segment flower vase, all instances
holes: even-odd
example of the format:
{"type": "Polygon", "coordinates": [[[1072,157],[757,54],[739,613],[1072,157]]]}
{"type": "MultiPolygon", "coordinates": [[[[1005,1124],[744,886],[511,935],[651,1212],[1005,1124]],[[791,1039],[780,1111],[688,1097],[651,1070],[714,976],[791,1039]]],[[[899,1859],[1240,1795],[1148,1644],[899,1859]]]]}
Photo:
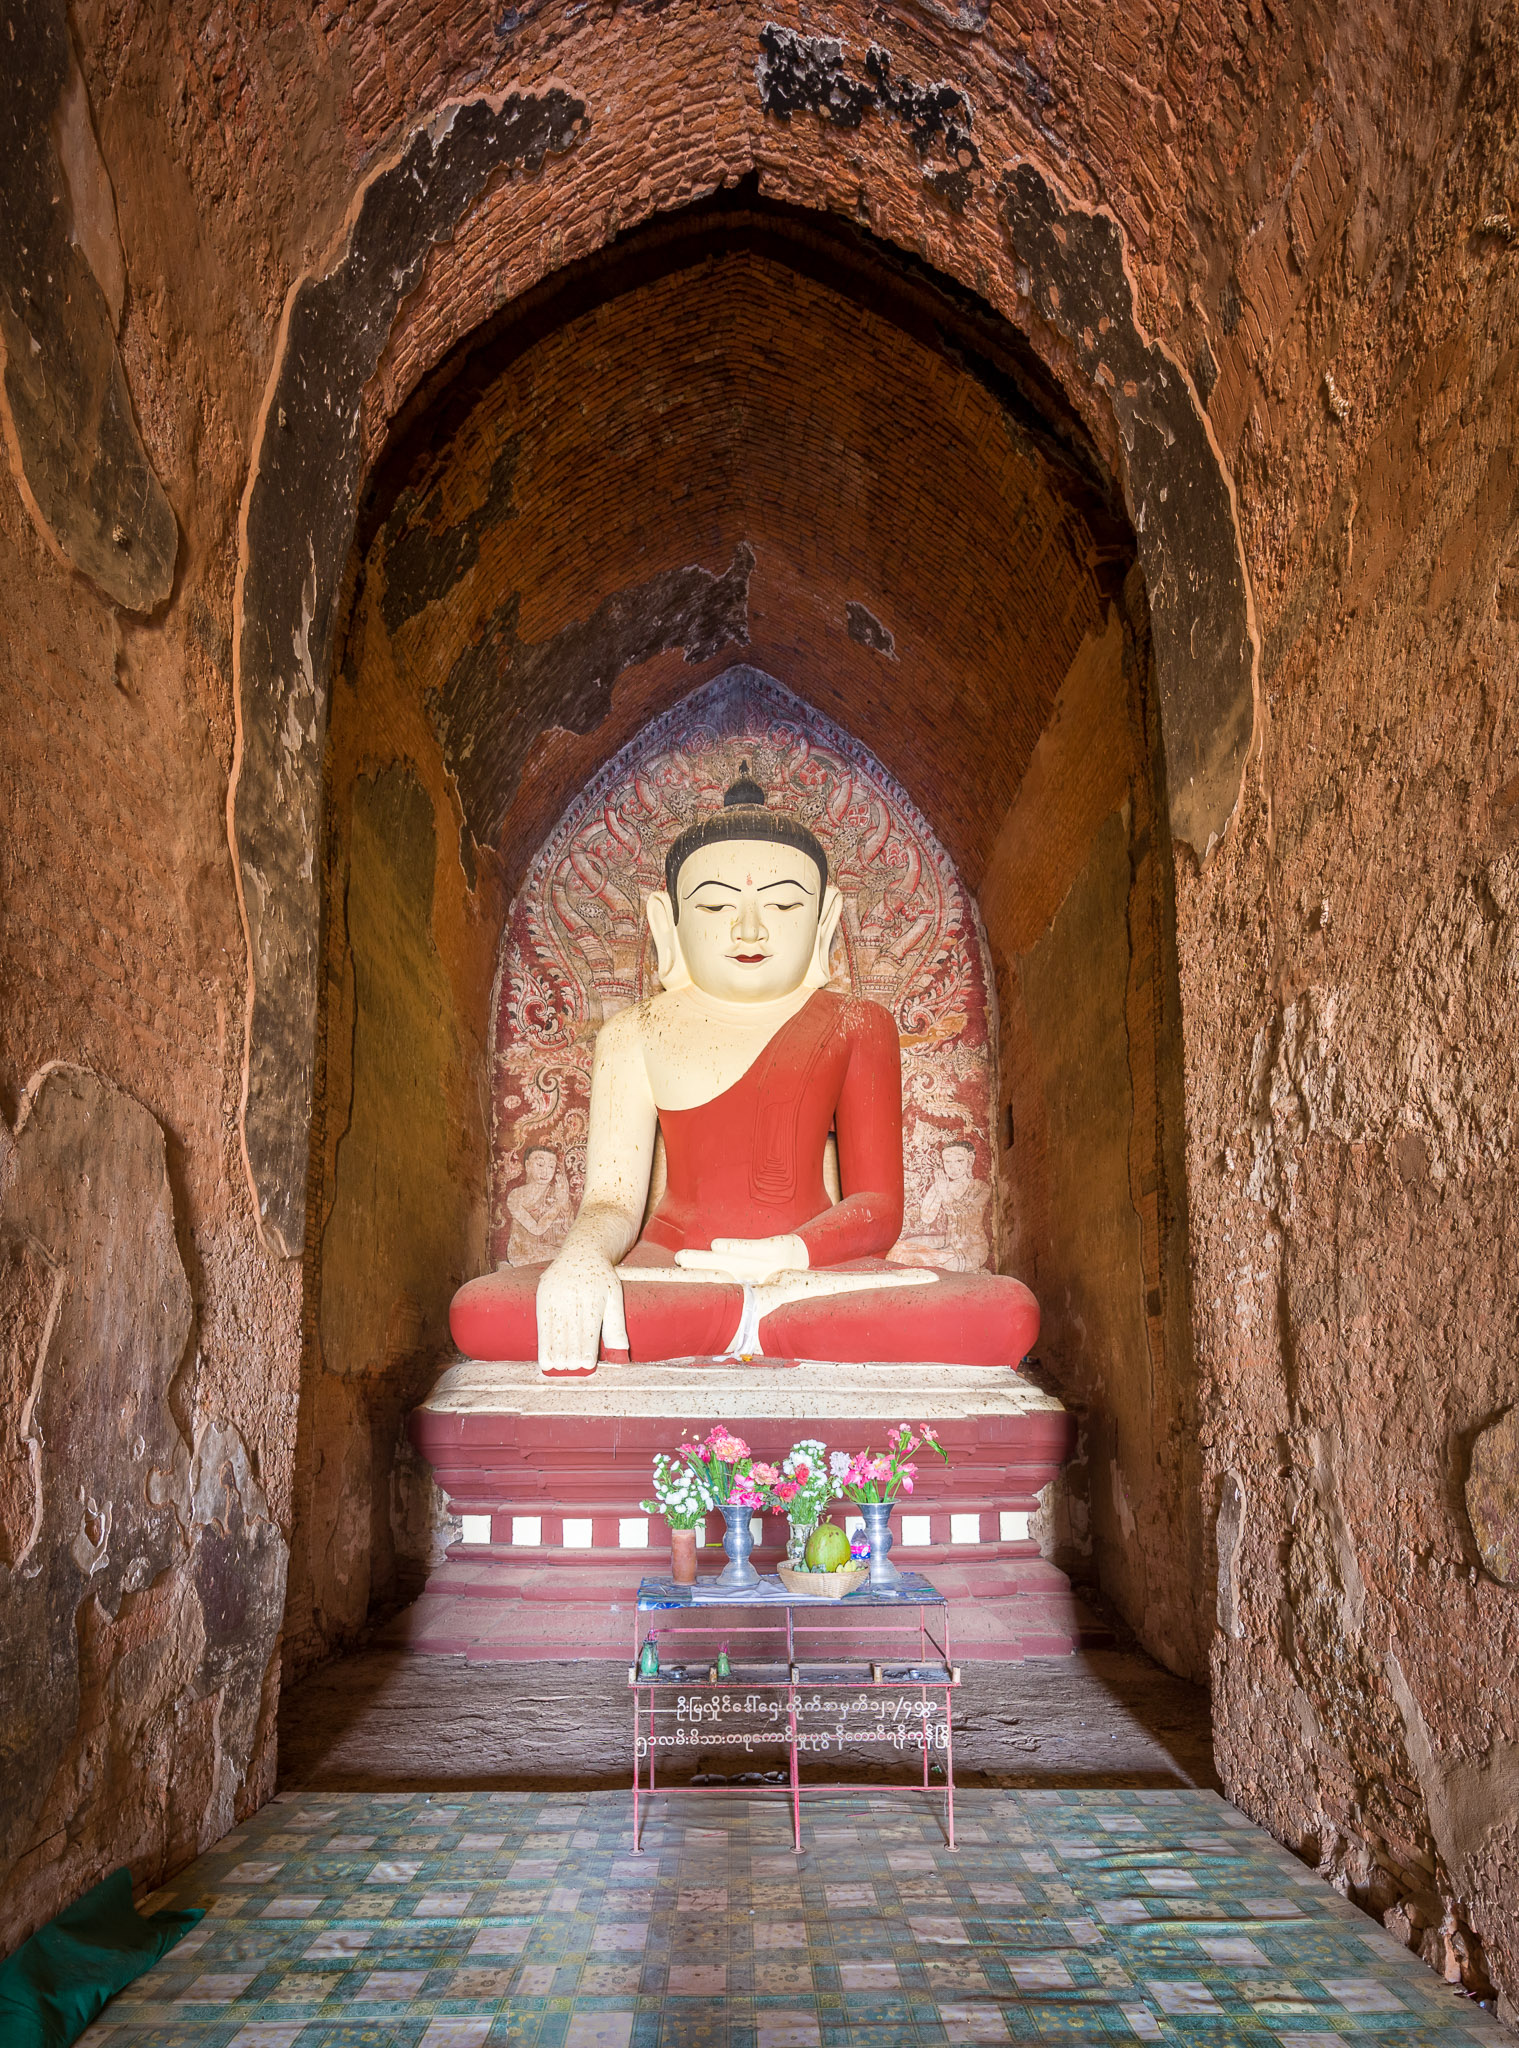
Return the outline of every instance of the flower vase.
{"type": "Polygon", "coordinates": [[[697,1531],[693,1528],[674,1528],[670,1530],[671,1552],[671,1580],[677,1584],[691,1584],[695,1582],[697,1571],[697,1531]]]}
{"type": "Polygon", "coordinates": [[[752,1509],[728,1503],[721,1507],[726,1526],[722,1545],[730,1561],[716,1579],[715,1586],[723,1592],[755,1588],[760,1582],[759,1574],[749,1560],[754,1541],[750,1523],[752,1509]]]}
{"type": "Polygon", "coordinates": [[[869,1545],[869,1590],[874,1593],[891,1593],[900,1591],[903,1583],[901,1574],[891,1562],[889,1555],[894,1540],[889,1521],[896,1502],[861,1503],[869,1545]]]}
{"type": "Polygon", "coordinates": [[[804,1569],[807,1544],[818,1523],[814,1520],[805,1522],[788,1522],[788,1530],[786,1554],[788,1566],[798,1570],[804,1569]]]}

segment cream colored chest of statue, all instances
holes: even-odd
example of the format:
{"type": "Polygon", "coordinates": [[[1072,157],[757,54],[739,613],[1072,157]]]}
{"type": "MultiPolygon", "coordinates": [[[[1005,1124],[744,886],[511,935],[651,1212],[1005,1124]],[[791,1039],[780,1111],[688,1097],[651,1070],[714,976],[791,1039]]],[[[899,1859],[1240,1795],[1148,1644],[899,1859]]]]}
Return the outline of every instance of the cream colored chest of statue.
{"type": "Polygon", "coordinates": [[[739,1005],[715,1003],[691,987],[664,993],[642,1004],[638,1013],[643,1060],[654,1102],[659,1110],[678,1111],[702,1106],[728,1090],[753,1066],[777,1031],[807,1003],[813,990],[806,985],[773,1002],[739,1005]]]}

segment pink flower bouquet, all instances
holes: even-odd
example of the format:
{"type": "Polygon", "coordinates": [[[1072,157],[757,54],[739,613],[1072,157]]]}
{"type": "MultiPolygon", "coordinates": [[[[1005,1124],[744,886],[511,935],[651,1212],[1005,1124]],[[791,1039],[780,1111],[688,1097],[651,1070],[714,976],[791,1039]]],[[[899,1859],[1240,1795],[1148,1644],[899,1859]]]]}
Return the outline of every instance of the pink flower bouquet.
{"type": "Polygon", "coordinates": [[[894,1501],[902,1494],[912,1494],[918,1469],[912,1454],[924,1446],[933,1450],[947,1465],[948,1457],[928,1424],[913,1425],[898,1423],[883,1454],[876,1454],[868,1449],[851,1457],[835,1452],[829,1460],[830,1469],[843,1495],[862,1505],[894,1501]]]}
{"type": "Polygon", "coordinates": [[[718,1424],[701,1443],[681,1443],[678,1453],[701,1474],[718,1506],[731,1505],[758,1510],[766,1506],[767,1490],[779,1477],[774,1467],[754,1460],[749,1444],[718,1424]]]}

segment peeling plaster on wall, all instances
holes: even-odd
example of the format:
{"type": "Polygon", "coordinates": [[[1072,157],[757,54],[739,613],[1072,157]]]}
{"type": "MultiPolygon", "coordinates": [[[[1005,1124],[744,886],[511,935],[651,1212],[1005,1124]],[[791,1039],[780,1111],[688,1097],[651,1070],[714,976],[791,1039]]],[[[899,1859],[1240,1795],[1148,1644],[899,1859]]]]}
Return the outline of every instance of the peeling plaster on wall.
{"type": "Polygon", "coordinates": [[[0,1319],[0,1506],[0,1566],[17,1575],[29,1564],[42,1532],[44,1509],[41,1443],[35,1428],[35,1410],[44,1366],[67,1284],[66,1273],[35,1239],[4,1234],[0,1247],[5,1263],[0,1288],[5,1313],[0,1319]]]}
{"type": "Polygon", "coordinates": [[[238,743],[227,807],[251,966],[242,1131],[246,1163],[266,1241],[281,1255],[295,1257],[303,1241],[318,958],[319,899],[315,869],[334,604],[354,525],[363,391],[382,353],[399,305],[418,280],[427,257],[492,178],[519,169],[536,174],[549,154],[571,149],[589,128],[584,103],[555,88],[539,96],[476,99],[450,106],[413,133],[397,158],[366,181],[350,210],[340,247],[321,273],[304,277],[289,294],[243,502],[235,635],[238,743]]]}
{"type": "Polygon", "coordinates": [[[967,34],[979,34],[984,31],[991,6],[991,0],[968,0],[968,4],[955,8],[944,5],[941,0],[913,0],[917,7],[951,28],[967,34]]]}
{"type": "Polygon", "coordinates": [[[211,1796],[202,1820],[202,1837],[214,1841],[234,1824],[261,1717],[267,1712],[284,1604],[288,1553],[239,1432],[213,1420],[200,1430],[190,1474],[191,1579],[202,1622],[203,1646],[195,1686],[200,1695],[219,1697],[211,1796]]]}
{"type": "MultiPolygon", "coordinates": [[[[1032,164],[1020,163],[1000,179],[1000,211],[1033,313],[1069,343],[1080,371],[1104,391],[1118,424],[1125,489],[1146,576],[1166,752],[1172,836],[1205,858],[1234,813],[1254,735],[1257,639],[1231,480],[1204,410],[1183,368],[1139,326],[1122,230],[1111,216],[1066,205],[1032,164]]],[[[845,46],[838,38],[808,37],[771,25],[762,30],[758,78],[764,111],[783,121],[808,111],[837,129],[854,130],[876,109],[905,123],[920,159],[941,145],[953,168],[924,170],[924,178],[955,213],[966,211],[983,154],[971,137],[974,109],[957,87],[894,84],[891,53],[871,43],[859,78],[845,66],[845,46]]]]}
{"type": "MultiPolygon", "coordinates": [[[[1512,1860],[1519,1847],[1519,1745],[1498,1738],[1479,1760],[1460,1761],[1437,1756],[1424,1716],[1395,1649],[1389,1647],[1384,1660],[1386,1679],[1402,1719],[1407,1751],[1426,1802],[1431,1832],[1448,1876],[1458,1894],[1480,1893],[1512,1860]]],[[[1425,1959],[1451,1973],[1437,1938],[1425,1959]]],[[[1456,1981],[1464,1955],[1454,1956],[1456,1981]]]]}
{"type": "Polygon", "coordinates": [[[141,441],[117,343],[124,291],[124,269],[110,182],[96,138],[62,0],[41,0],[10,12],[0,84],[0,411],[12,471],[37,528],[61,559],[87,576],[110,601],[133,613],[152,613],[171,591],[179,540],[175,516],[141,441]]]}
{"type": "Polygon", "coordinates": [[[1237,1577],[1247,1511],[1247,1494],[1239,1474],[1231,1471],[1225,1475],[1220,1491],[1220,1500],[1216,1524],[1216,1539],[1218,1570],[1217,1595],[1217,1625],[1229,1636],[1238,1639],[1244,1636],[1237,1577]]]}
{"type": "Polygon", "coordinates": [[[846,605],[846,629],[850,638],[859,644],[892,659],[897,658],[894,635],[869,608],[857,601],[849,601],[846,605]]]}
{"type": "Polygon", "coordinates": [[[0,1772],[0,1866],[10,1867],[22,1851],[74,1731],[80,1709],[76,1610],[92,1596],[113,1616],[125,1593],[140,1590],[169,1568],[183,1547],[174,1503],[182,1505],[190,1455],[169,1401],[170,1386],[186,1361],[192,1323],[191,1299],[174,1236],[161,1130],[147,1112],[81,1071],[56,1069],[45,1075],[28,1100],[7,1168],[3,1226],[11,1259],[44,1261],[60,1276],[62,1301],[37,1322],[38,1293],[25,1323],[36,1389],[19,1417],[38,1477],[38,1533],[0,1584],[5,1623],[0,1632],[0,1736],[7,1768],[0,1772]],[[120,1287],[133,1276],[138,1287],[124,1299],[120,1287]]]}
{"type": "Polygon", "coordinates": [[[1436,1756],[1423,1715],[1395,1650],[1387,1651],[1386,1674],[1404,1724],[1409,1752],[1427,1799],[1436,1844],[1457,1881],[1470,1882],[1468,1866],[1489,1833],[1519,1822],[1519,1745],[1499,1740],[1479,1763],[1444,1762],[1436,1756]]]}
{"type": "Polygon", "coordinates": [[[1105,390],[1119,424],[1126,494],[1146,578],[1164,738],[1172,836],[1204,859],[1234,814],[1253,740],[1257,641],[1231,482],[1209,424],[1184,371],[1139,325],[1121,228],[1110,216],[1065,205],[1032,163],[1008,171],[1001,183],[1001,213],[1033,310],[1071,345],[1081,370],[1105,390]]]}
{"type": "Polygon", "coordinates": [[[0,1174],[0,1329],[4,1329],[0,1517],[0,1947],[7,1945],[119,1860],[123,1825],[142,1846],[142,1863],[214,1840],[249,1800],[248,1769],[265,1706],[284,1596],[285,1546],[236,1430],[187,1412],[196,1315],[178,1246],[162,1129],[142,1105],[85,1070],[53,1065],[31,1081],[0,1174]],[[186,1812],[187,1783],[173,1784],[169,1760],[185,1719],[204,1712],[215,1726],[202,1781],[186,1812]],[[133,1658],[129,1686],[108,1683],[125,1657],[133,1658]],[[93,1744],[110,1759],[107,1768],[87,1763],[93,1744]]]}
{"type": "Polygon", "coordinates": [[[1512,1407],[1481,1430],[1473,1443],[1465,1492],[1467,1512],[1484,1568],[1500,1583],[1519,1586],[1519,1407],[1512,1407]]]}
{"type": "Polygon", "coordinates": [[[431,603],[445,599],[478,560],[481,538],[515,514],[513,490],[522,437],[510,436],[493,462],[481,503],[451,525],[441,525],[443,510],[441,488],[419,503],[414,493],[403,491],[391,513],[382,613],[387,631],[392,634],[431,603]]]}
{"type": "Polygon", "coordinates": [[[973,109],[963,89],[946,82],[923,86],[893,76],[893,58],[880,44],[870,43],[863,62],[864,78],[853,77],[845,68],[845,44],[838,38],[805,35],[769,23],[760,31],[761,56],[755,69],[763,111],[787,122],[795,112],[811,112],[841,130],[857,129],[869,111],[878,110],[903,126],[920,160],[942,150],[950,168],[923,169],[924,180],[959,212],[963,212],[971,187],[969,174],[981,165],[981,153],[972,137],[973,109]]]}
{"type": "MultiPolygon", "coordinates": [[[[1256,1034],[1251,1055],[1250,1113],[1227,1157],[1250,1160],[1244,1187],[1250,1199],[1286,1221],[1296,1210],[1300,1154],[1313,1138],[1377,1146],[1391,1153],[1404,1180],[1442,1185],[1503,1164],[1515,1146],[1519,1056],[1507,1024],[1519,978],[1519,857],[1505,852],[1464,876],[1446,901],[1404,910],[1392,997],[1371,1015],[1367,991],[1314,982],[1283,1002],[1256,1034]],[[1500,1054],[1496,1071],[1479,1073],[1467,1053],[1474,1037],[1500,1054]]],[[[1332,895],[1302,905],[1305,923],[1326,929],[1334,915],[1332,895]]]]}
{"type": "Polygon", "coordinates": [[[1335,1445],[1323,1430],[1308,1431],[1301,1448],[1307,1453],[1308,1471],[1302,1478],[1293,1523],[1288,1566],[1289,1607],[1283,1618],[1299,1664],[1315,1661],[1322,1666],[1332,1665],[1344,1646],[1360,1639],[1365,1622],[1367,1591],[1340,1489],[1335,1445]]]}
{"type": "Polygon", "coordinates": [[[533,742],[549,726],[584,734],[603,721],[615,683],[623,671],[677,648],[689,663],[700,664],[729,646],[748,645],[748,587],[756,559],[752,547],[740,542],[727,569],[718,575],[699,566],[666,571],[604,599],[586,619],[574,621],[544,643],[523,643],[516,633],[521,594],[511,593],[490,616],[481,639],[461,654],[429,709],[449,771],[456,780],[467,826],[479,848],[497,840],[533,742]]]}

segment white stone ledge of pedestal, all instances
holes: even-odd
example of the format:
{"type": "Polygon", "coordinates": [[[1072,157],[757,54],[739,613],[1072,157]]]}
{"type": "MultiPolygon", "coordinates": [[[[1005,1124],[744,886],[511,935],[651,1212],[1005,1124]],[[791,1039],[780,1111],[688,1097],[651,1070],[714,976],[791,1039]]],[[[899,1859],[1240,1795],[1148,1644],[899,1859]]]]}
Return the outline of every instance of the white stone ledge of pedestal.
{"type": "MultiPolygon", "coordinates": [[[[573,1516],[513,1513],[509,1507],[487,1512],[462,1512],[459,1544],[464,1547],[549,1552],[608,1548],[615,1523],[615,1548],[662,1554],[669,1538],[662,1526],[656,1538],[650,1516],[628,1516],[612,1506],[573,1516]]],[[[980,1547],[994,1550],[1006,1545],[1033,1543],[1030,1510],[983,1508],[970,1510],[904,1511],[900,1500],[896,1528],[896,1547],[906,1549],[980,1547]]],[[[756,1545],[784,1546],[788,1534],[784,1520],[751,1516],[751,1534],[756,1545]]],[[[721,1523],[714,1515],[698,1537],[699,1548],[721,1548],[721,1523]]],[[[863,1515],[852,1509],[842,1517],[851,1538],[864,1530],[863,1515]]]]}
{"type": "Polygon", "coordinates": [[[603,1366],[590,1378],[544,1379],[536,1365],[461,1361],[445,1371],[421,1408],[430,1415],[503,1414],[600,1417],[708,1418],[714,1416],[858,1422],[947,1421],[976,1416],[1062,1414],[1062,1403],[1010,1370],[893,1363],[848,1364],[808,1363],[790,1367],[695,1362],[653,1366],[603,1366]]]}

